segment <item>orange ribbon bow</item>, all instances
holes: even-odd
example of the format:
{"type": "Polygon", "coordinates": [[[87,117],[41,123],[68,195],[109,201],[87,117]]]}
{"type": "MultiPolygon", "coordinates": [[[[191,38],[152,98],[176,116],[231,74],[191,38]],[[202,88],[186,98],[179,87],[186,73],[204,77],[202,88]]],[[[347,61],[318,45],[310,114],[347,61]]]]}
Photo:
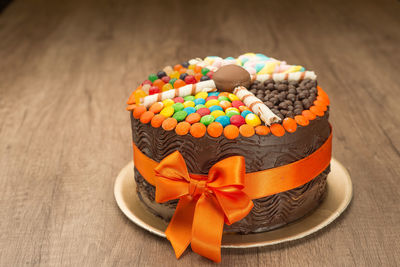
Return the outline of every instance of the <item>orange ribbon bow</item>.
{"type": "Polygon", "coordinates": [[[253,207],[253,202],[242,190],[245,184],[245,159],[241,156],[233,156],[217,162],[209,171],[208,176],[202,175],[189,174],[184,160],[179,151],[175,151],[160,162],[155,169],[156,201],[160,203],[179,198],[178,205],[165,233],[173,247],[178,259],[190,243],[193,251],[214,261],[221,262],[221,256],[220,249],[224,223],[229,225],[244,218],[253,207]]]}

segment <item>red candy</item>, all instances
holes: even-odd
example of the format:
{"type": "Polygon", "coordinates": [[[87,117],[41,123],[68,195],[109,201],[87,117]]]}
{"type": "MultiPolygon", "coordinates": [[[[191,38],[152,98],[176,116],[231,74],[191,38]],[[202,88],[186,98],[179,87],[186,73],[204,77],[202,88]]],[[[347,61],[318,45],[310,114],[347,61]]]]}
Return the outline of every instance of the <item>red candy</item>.
{"type": "Polygon", "coordinates": [[[197,110],[196,113],[200,114],[202,116],[208,115],[210,114],[210,110],[207,108],[201,108],[197,110]]]}
{"type": "Polygon", "coordinates": [[[244,106],[244,103],[243,102],[238,100],[234,100],[233,102],[232,100],[232,107],[239,108],[240,106],[244,106]]]}
{"type": "Polygon", "coordinates": [[[176,97],[172,100],[176,103],[184,103],[184,98],[180,97],[176,97]]]}
{"type": "Polygon", "coordinates": [[[152,94],[160,93],[160,91],[159,87],[155,86],[151,86],[153,87],[150,87],[149,91],[149,95],[154,95],[152,94]]]}
{"type": "Polygon", "coordinates": [[[170,81],[170,77],[169,76],[165,76],[160,79],[165,83],[168,83],[170,81]]]}
{"type": "Polygon", "coordinates": [[[197,83],[197,82],[196,78],[192,75],[187,75],[189,76],[186,76],[184,80],[186,84],[193,84],[197,83]]]}
{"type": "Polygon", "coordinates": [[[244,124],[246,123],[245,118],[243,116],[239,115],[234,115],[230,118],[230,122],[231,124],[236,126],[239,127],[244,124]]]}
{"type": "Polygon", "coordinates": [[[213,71],[209,71],[206,75],[211,79],[212,79],[213,73],[213,71]]]}
{"type": "Polygon", "coordinates": [[[215,95],[211,96],[210,96],[206,98],[206,102],[213,99],[218,99],[218,96],[213,96],[215,95]]]}
{"type": "Polygon", "coordinates": [[[152,85],[152,82],[150,80],[146,80],[142,82],[142,86],[146,84],[152,85]]]}

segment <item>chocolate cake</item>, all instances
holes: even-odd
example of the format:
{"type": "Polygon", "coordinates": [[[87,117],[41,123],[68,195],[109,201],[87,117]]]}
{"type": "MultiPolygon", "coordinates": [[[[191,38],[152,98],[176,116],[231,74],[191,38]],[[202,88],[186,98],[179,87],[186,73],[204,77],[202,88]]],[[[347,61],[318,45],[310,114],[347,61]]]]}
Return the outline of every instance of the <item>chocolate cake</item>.
{"type": "MultiPolygon", "coordinates": [[[[318,86],[315,73],[297,65],[289,65],[284,62],[258,54],[248,53],[235,58],[208,57],[204,59],[195,59],[173,66],[168,66],[158,73],[150,75],[132,94],[128,102],[131,120],[133,144],[146,156],[153,161],[159,162],[175,151],[179,151],[184,159],[189,173],[206,175],[214,164],[229,157],[238,155],[244,157],[246,173],[258,172],[283,166],[299,161],[311,155],[325,143],[331,134],[329,121],[329,100],[325,92],[318,86]]],[[[308,182],[297,187],[275,194],[252,200],[254,205],[246,217],[230,225],[224,225],[224,232],[246,234],[267,231],[280,227],[296,220],[310,213],[323,201],[326,190],[326,179],[331,167],[328,166],[315,177],[310,177],[308,182]]],[[[144,206],[155,215],[169,223],[175,211],[179,199],[158,203],[155,198],[156,189],[137,168],[142,162],[135,162],[135,179],[137,186],[137,193],[144,206]]]]}

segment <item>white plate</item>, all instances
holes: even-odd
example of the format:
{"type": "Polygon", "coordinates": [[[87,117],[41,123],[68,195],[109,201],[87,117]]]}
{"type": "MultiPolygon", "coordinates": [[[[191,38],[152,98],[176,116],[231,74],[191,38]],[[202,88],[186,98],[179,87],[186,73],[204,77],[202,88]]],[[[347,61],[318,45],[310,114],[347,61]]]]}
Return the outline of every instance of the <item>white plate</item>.
{"type": "MultiPolygon", "coordinates": [[[[299,239],[318,231],[332,222],[346,209],[352,198],[352,185],[350,177],[345,168],[336,160],[332,158],[331,165],[331,170],[327,180],[327,191],[326,198],[316,210],[309,215],[305,217],[278,229],[266,232],[246,235],[232,234],[223,235],[222,244],[222,248],[245,248],[266,246],[299,239]]],[[[129,163],[120,172],[115,182],[114,193],[118,206],[127,217],[133,222],[139,226],[158,236],[165,237],[164,232],[167,226],[164,221],[151,213],[141,204],[136,192],[136,184],[134,178],[134,167],[133,163],[129,163]]]]}

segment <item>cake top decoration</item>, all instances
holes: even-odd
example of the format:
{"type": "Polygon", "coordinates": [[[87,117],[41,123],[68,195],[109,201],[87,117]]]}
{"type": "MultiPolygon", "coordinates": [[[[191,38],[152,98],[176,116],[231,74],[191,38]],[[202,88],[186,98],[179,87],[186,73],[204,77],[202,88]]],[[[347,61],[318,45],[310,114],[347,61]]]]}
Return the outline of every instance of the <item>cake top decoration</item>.
{"type": "Polygon", "coordinates": [[[213,77],[216,87],[219,91],[233,92],[234,88],[240,86],[244,87],[249,88],[251,82],[251,78],[250,73],[240,66],[230,64],[232,65],[226,65],[221,67],[214,73],[213,77]]]}

